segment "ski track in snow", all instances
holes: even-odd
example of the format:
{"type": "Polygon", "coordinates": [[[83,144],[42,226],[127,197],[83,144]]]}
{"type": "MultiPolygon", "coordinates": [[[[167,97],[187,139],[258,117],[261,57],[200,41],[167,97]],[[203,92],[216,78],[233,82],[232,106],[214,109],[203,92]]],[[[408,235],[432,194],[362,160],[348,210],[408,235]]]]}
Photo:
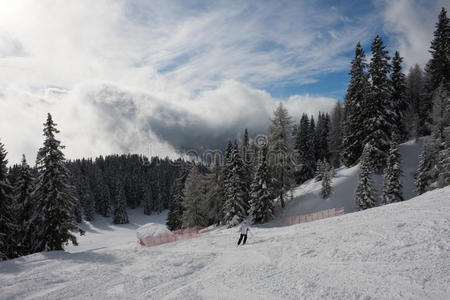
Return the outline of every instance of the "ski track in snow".
{"type": "Polygon", "coordinates": [[[0,263],[1,299],[324,299],[450,299],[450,187],[440,190],[436,190],[406,202],[384,206],[360,212],[287,227],[276,227],[276,223],[251,228],[248,245],[236,247],[238,235],[236,228],[228,229],[218,228],[198,238],[149,248],[140,248],[136,243],[134,230],[139,224],[132,224],[115,230],[113,224],[109,227],[101,226],[80,240],[80,247],[69,247],[69,252],[54,252],[40,253],[0,263]]]}

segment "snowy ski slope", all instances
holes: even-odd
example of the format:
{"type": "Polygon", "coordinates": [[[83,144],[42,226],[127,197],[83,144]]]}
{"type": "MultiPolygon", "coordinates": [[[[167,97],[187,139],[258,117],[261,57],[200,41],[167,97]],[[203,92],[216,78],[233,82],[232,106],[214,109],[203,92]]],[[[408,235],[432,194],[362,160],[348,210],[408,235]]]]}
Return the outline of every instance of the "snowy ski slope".
{"type": "Polygon", "coordinates": [[[313,222],[286,227],[265,226],[252,228],[248,245],[237,248],[235,244],[238,236],[236,228],[229,229],[219,228],[199,238],[148,248],[141,248],[136,245],[134,228],[139,224],[132,224],[117,230],[116,226],[93,227],[82,240],[79,248],[68,248],[73,253],[61,252],[40,253],[0,263],[0,299],[370,299],[450,299],[450,187],[430,192],[405,202],[313,222]]]}

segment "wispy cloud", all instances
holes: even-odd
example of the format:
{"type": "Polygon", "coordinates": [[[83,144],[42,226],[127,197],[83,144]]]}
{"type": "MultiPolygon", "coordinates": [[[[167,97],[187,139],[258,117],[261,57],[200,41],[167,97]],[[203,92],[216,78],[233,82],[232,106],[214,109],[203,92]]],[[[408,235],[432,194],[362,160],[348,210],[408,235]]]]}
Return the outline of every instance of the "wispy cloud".
{"type": "Polygon", "coordinates": [[[243,2],[217,1],[87,1],[16,0],[3,2],[0,15],[0,138],[6,143],[13,161],[18,161],[22,152],[33,156],[41,141],[41,125],[47,111],[53,112],[60,125],[69,157],[89,156],[113,152],[146,152],[150,143],[157,154],[167,154],[191,147],[217,147],[226,138],[233,137],[245,127],[256,133],[264,131],[272,110],[278,101],[285,101],[293,116],[330,109],[336,100],[306,95],[294,95],[288,99],[276,99],[266,91],[270,87],[278,87],[309,84],[318,80],[319,75],[340,71],[347,71],[352,50],[358,40],[367,41],[372,37],[379,14],[354,16],[342,13],[341,9],[318,1],[251,1],[243,2]]]}

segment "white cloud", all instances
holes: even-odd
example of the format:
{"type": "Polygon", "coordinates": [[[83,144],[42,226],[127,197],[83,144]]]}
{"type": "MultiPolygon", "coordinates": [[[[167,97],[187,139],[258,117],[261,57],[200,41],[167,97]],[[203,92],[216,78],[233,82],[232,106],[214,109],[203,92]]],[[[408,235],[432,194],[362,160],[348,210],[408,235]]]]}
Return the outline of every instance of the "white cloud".
{"type": "MultiPolygon", "coordinates": [[[[351,22],[336,9],[321,8],[314,4],[295,1],[288,3],[269,2],[262,5],[253,2],[241,3],[228,2],[193,4],[188,2],[150,1],[35,1],[2,1],[0,13],[0,84],[0,137],[9,149],[11,161],[18,161],[24,152],[33,160],[42,140],[41,129],[47,111],[52,112],[61,130],[61,137],[69,157],[91,156],[108,153],[125,151],[146,153],[150,143],[155,154],[172,154],[180,147],[198,146],[210,140],[216,141],[230,137],[247,126],[255,132],[265,129],[273,108],[281,99],[276,99],[263,89],[268,85],[302,84],[315,82],[319,74],[348,69],[348,59],[345,55],[357,41],[371,37],[372,19],[365,23],[351,22]]],[[[294,117],[298,117],[303,112],[312,113],[326,110],[335,100],[318,97],[296,95],[284,101],[294,117]]]]}
{"type": "Polygon", "coordinates": [[[394,34],[392,40],[392,48],[399,50],[400,54],[405,58],[405,62],[408,68],[418,63],[423,68],[430,58],[430,54],[428,52],[439,13],[442,7],[448,6],[448,1],[444,0],[429,1],[427,0],[399,0],[397,1],[383,1],[384,5],[384,17],[385,23],[384,30],[394,34]]]}

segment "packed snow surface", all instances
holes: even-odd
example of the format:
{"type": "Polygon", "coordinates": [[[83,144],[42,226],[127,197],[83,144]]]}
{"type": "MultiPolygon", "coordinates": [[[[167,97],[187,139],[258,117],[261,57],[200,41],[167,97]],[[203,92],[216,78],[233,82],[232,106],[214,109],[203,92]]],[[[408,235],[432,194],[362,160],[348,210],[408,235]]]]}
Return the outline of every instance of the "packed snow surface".
{"type": "Polygon", "coordinates": [[[138,239],[146,238],[147,237],[152,237],[164,234],[171,233],[171,232],[165,225],[156,223],[149,223],[139,227],[136,231],[136,235],[138,239]]]}
{"type": "Polygon", "coordinates": [[[59,251],[35,254],[0,263],[0,299],[256,299],[450,299],[450,187],[443,189],[433,191],[407,201],[313,222],[285,227],[275,227],[276,223],[250,229],[248,245],[236,247],[238,235],[237,228],[219,228],[197,238],[148,248],[140,248],[136,242],[135,231],[137,226],[132,224],[116,231],[119,226],[94,227],[80,241],[80,248],[70,247],[71,253],[59,251]]]}

